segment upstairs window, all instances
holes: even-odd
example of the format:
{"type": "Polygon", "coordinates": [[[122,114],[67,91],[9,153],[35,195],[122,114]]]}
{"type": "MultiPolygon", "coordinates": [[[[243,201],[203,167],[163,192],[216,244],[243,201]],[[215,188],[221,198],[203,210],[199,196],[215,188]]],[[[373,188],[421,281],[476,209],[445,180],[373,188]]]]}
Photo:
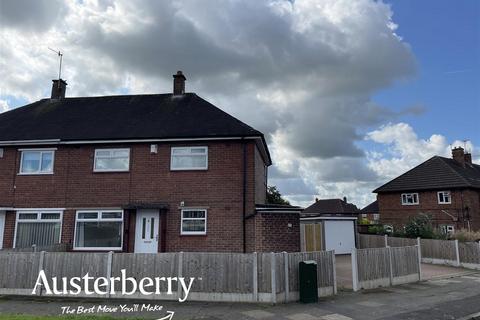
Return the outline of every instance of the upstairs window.
{"type": "Polygon", "coordinates": [[[94,168],[94,172],[124,172],[129,171],[129,167],[130,149],[126,148],[124,149],[96,149],[95,152],[94,168]]]}
{"type": "Polygon", "coordinates": [[[20,174],[53,174],[54,154],[54,150],[21,150],[21,155],[20,174]]]}
{"type": "Polygon", "coordinates": [[[451,195],[450,191],[441,191],[437,193],[438,199],[438,203],[441,204],[451,204],[451,195]]]}
{"type": "Polygon", "coordinates": [[[418,205],[419,203],[419,197],[418,193],[405,193],[401,195],[402,205],[418,205]]]}
{"type": "Polygon", "coordinates": [[[208,169],[208,147],[172,147],[171,152],[171,170],[204,170],[208,169]]]}

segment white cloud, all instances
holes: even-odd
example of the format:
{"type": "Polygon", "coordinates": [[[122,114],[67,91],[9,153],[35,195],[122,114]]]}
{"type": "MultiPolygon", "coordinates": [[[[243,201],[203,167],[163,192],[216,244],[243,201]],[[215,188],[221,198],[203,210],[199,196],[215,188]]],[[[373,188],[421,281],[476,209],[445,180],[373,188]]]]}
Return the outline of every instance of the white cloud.
{"type": "Polygon", "coordinates": [[[7,111],[11,108],[10,107],[8,103],[8,101],[0,99],[0,113],[7,111]]]}
{"type": "MultiPolygon", "coordinates": [[[[399,80],[411,77],[415,72],[415,60],[408,44],[396,34],[392,9],[381,1],[363,0],[230,1],[212,0],[207,3],[201,0],[179,1],[98,1],[92,0],[60,2],[42,1],[40,11],[24,10],[25,2],[9,1],[9,10],[29,23],[27,28],[14,19],[1,19],[0,98],[10,96],[33,101],[49,95],[51,80],[57,76],[58,59],[47,47],[64,51],[64,78],[68,80],[67,96],[112,94],[126,91],[132,93],[161,93],[171,91],[171,74],[180,69],[187,74],[187,91],[193,91],[265,133],[270,144],[276,169],[272,170],[271,178],[294,199],[306,199],[316,194],[321,197],[341,197],[345,195],[355,201],[365,202],[379,176],[388,174],[387,168],[379,171],[368,165],[364,152],[357,145],[366,130],[397,119],[403,112],[394,113],[385,106],[376,105],[371,99],[372,93],[399,80]]],[[[410,108],[404,112],[418,113],[419,108],[410,108]]]]}
{"type": "Polygon", "coordinates": [[[416,166],[426,160],[436,155],[447,157],[451,157],[451,148],[457,146],[466,147],[467,151],[473,151],[475,146],[470,142],[465,143],[457,140],[450,144],[445,137],[439,134],[434,134],[426,139],[419,138],[410,125],[405,123],[399,123],[395,124],[389,124],[367,134],[366,139],[374,142],[380,145],[381,151],[375,150],[368,152],[368,165],[381,179],[379,180],[384,182],[397,176],[416,166]]]}

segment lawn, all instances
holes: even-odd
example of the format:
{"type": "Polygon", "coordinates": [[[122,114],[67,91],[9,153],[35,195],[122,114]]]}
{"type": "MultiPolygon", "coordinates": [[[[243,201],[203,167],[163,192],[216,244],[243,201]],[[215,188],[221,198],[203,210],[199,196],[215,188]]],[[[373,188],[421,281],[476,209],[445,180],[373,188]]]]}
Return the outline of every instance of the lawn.
{"type": "Polygon", "coordinates": [[[0,315],[0,320],[112,320],[116,319],[131,320],[140,320],[140,318],[115,318],[108,316],[43,316],[23,315],[0,315]]]}

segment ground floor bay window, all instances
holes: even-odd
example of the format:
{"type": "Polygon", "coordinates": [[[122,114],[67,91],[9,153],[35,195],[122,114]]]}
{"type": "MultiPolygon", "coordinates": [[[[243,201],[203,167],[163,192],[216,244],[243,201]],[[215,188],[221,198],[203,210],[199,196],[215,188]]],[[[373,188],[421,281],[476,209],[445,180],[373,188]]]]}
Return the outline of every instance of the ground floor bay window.
{"type": "Polygon", "coordinates": [[[86,210],[84,211],[77,211],[76,216],[75,235],[74,250],[121,250],[123,243],[123,210],[86,210]]]}
{"type": "Polygon", "coordinates": [[[40,211],[19,211],[17,213],[15,237],[15,248],[26,248],[34,245],[39,246],[47,246],[60,243],[61,235],[62,212],[40,211]]]}

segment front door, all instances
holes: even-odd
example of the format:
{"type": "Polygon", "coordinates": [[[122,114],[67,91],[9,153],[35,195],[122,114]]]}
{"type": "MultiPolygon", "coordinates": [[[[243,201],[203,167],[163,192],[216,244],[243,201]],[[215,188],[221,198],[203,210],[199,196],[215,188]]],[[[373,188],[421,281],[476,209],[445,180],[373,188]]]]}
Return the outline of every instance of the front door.
{"type": "Polygon", "coordinates": [[[4,230],[5,222],[5,211],[0,211],[0,249],[4,248],[3,247],[4,230]]]}
{"type": "Polygon", "coordinates": [[[135,243],[135,253],[158,253],[159,226],[159,210],[151,209],[137,209],[136,220],[135,243]]]}

